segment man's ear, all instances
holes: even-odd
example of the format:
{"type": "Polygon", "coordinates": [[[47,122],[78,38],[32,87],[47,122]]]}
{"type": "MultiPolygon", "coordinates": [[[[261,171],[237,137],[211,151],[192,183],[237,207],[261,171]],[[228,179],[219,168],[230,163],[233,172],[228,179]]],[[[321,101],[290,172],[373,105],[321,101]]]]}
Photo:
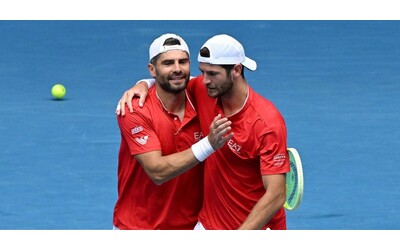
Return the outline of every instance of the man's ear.
{"type": "Polygon", "coordinates": [[[232,68],[231,73],[233,78],[236,78],[241,75],[243,69],[243,65],[241,64],[237,64],[232,68]]]}
{"type": "Polygon", "coordinates": [[[156,77],[156,73],[155,66],[153,64],[149,63],[147,66],[149,72],[154,79],[156,77]]]}

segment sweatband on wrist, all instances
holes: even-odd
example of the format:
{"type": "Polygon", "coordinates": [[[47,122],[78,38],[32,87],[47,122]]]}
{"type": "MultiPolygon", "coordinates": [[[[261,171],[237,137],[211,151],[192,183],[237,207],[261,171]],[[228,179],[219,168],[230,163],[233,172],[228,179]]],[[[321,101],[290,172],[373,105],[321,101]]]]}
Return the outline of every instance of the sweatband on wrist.
{"type": "Polygon", "coordinates": [[[209,156],[216,151],[212,148],[207,136],[198,142],[192,145],[191,150],[192,148],[193,153],[197,160],[201,162],[203,161],[209,156]]]}
{"type": "Polygon", "coordinates": [[[155,80],[153,79],[141,79],[143,80],[138,80],[140,81],[136,82],[135,86],[136,85],[141,82],[143,81],[146,82],[146,83],[148,87],[149,90],[155,83],[155,80]]]}

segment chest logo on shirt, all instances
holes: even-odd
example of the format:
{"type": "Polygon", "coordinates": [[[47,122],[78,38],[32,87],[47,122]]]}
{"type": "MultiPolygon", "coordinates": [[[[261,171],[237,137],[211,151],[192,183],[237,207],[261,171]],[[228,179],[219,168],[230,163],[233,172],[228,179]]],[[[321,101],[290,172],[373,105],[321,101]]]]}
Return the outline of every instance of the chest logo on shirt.
{"type": "Polygon", "coordinates": [[[148,135],[140,137],[139,138],[135,138],[135,141],[142,145],[145,145],[146,144],[148,139],[148,135]]]}
{"type": "Polygon", "coordinates": [[[237,153],[237,154],[241,154],[240,150],[241,148],[241,146],[231,139],[230,139],[227,144],[231,150],[237,153]]]}
{"type": "Polygon", "coordinates": [[[140,132],[143,131],[143,127],[142,126],[138,126],[136,127],[132,129],[131,128],[131,133],[132,135],[140,132]]]}
{"type": "Polygon", "coordinates": [[[204,137],[202,132],[195,132],[194,135],[194,139],[196,142],[200,140],[204,137]]]}

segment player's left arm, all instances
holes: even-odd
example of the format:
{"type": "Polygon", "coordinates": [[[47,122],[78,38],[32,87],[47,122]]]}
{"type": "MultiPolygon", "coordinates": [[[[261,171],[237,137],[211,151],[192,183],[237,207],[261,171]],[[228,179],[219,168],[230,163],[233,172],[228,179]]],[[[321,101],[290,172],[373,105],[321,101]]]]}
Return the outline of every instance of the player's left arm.
{"type": "Polygon", "coordinates": [[[276,174],[272,175],[266,175],[262,176],[262,180],[266,191],[264,194],[255,205],[246,219],[242,225],[238,228],[243,230],[248,229],[260,229],[268,223],[278,210],[282,208],[285,202],[286,196],[286,181],[285,174],[276,174]]]}

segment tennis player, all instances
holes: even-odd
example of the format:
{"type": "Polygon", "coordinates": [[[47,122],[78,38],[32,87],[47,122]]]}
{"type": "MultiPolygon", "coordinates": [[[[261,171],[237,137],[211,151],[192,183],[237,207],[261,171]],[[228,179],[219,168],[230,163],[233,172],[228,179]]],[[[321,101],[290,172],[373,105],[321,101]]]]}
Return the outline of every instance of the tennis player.
{"type": "Polygon", "coordinates": [[[210,132],[204,139],[199,124],[198,117],[190,96],[185,90],[190,76],[189,50],[185,41],[179,36],[172,34],[165,34],[154,40],[149,49],[150,61],[148,65],[149,72],[156,79],[155,87],[150,89],[146,103],[143,108],[138,108],[136,102],[132,101],[135,111],[124,116],[117,117],[121,135],[121,141],[118,162],[118,199],[115,205],[113,222],[116,229],[193,229],[198,220],[198,215],[203,203],[203,163],[196,166],[233,136],[228,133],[230,122],[225,118],[216,117],[211,123],[210,132]]]}
{"type": "MultiPolygon", "coordinates": [[[[210,132],[209,125],[217,114],[222,114],[232,122],[231,128],[234,135],[226,144],[205,160],[204,185],[204,203],[199,215],[199,222],[194,229],[273,229],[286,230],[286,214],[283,206],[286,198],[285,174],[290,171],[289,160],[287,150],[287,133],[284,119],[274,104],[254,91],[245,79],[244,68],[254,71],[258,67],[255,61],[245,56],[244,48],[237,40],[230,36],[223,34],[212,37],[202,46],[198,56],[199,67],[202,72],[202,76],[191,79],[187,88],[188,92],[194,96],[194,103],[199,115],[202,132],[206,134],[210,132]]],[[[124,93],[118,104],[124,105],[127,103],[131,112],[130,101],[136,93],[143,94],[151,80],[142,81],[124,93]]],[[[145,100],[142,95],[140,101],[145,100]]],[[[120,114],[120,109],[115,111],[120,114]]]]}

